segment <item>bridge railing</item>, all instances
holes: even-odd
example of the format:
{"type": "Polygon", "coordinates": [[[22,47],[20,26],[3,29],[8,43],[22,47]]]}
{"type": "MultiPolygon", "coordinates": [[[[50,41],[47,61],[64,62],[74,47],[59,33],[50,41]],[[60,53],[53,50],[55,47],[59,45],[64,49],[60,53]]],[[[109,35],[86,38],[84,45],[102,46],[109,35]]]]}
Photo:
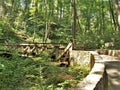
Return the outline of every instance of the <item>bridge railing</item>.
{"type": "Polygon", "coordinates": [[[70,56],[72,52],[73,46],[72,42],[71,44],[70,42],[63,51],[57,58],[57,61],[58,59],[61,63],[62,62],[66,61],[69,67],[70,64],[70,59],[71,61],[70,56]],[[62,58],[64,56],[63,60],[62,58]],[[61,59],[62,59],[62,60],[61,60],[61,59]]]}
{"type": "MultiPolygon", "coordinates": [[[[53,49],[57,47],[58,48],[61,50],[62,49],[63,50],[67,45],[67,43],[0,43],[0,45],[1,47],[5,47],[7,52],[8,50],[11,51],[18,50],[20,53],[25,54],[25,53],[30,54],[30,53],[36,51],[34,52],[40,53],[42,50],[47,49],[53,49]]],[[[3,51],[3,49],[4,48],[0,48],[0,51],[3,51]]],[[[5,49],[4,50],[5,52],[5,49]]]]}

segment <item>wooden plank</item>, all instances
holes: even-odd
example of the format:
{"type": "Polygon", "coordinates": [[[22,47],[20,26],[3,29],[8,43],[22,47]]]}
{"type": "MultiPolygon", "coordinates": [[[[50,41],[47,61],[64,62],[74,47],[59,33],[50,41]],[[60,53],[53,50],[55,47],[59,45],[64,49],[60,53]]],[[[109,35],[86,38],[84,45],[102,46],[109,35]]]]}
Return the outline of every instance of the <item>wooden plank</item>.
{"type": "Polygon", "coordinates": [[[19,43],[21,44],[12,43],[4,44],[6,43],[1,43],[1,45],[10,46],[28,46],[41,45],[54,45],[58,46],[63,45],[67,45],[67,43],[19,43]]]}
{"type": "Polygon", "coordinates": [[[59,55],[57,59],[58,61],[70,48],[71,46],[72,48],[72,43],[69,43],[62,53],[62,54],[59,55]]]}

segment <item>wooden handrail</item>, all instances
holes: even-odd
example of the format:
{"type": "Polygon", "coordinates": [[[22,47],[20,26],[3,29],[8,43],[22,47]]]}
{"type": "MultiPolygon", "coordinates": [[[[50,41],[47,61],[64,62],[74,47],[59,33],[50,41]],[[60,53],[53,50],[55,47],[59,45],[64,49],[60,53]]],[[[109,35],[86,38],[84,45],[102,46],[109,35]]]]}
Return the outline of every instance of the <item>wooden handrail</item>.
{"type": "Polygon", "coordinates": [[[1,45],[10,46],[28,46],[41,45],[67,45],[67,43],[19,43],[21,44],[17,43],[19,44],[14,43],[10,43],[4,44],[6,43],[1,43],[1,45]]]}
{"type": "MultiPolygon", "coordinates": [[[[55,46],[58,46],[60,50],[61,48],[61,46],[66,46],[66,47],[63,52],[59,55],[58,56],[56,59],[58,60],[67,52],[69,52],[72,47],[73,44],[71,43],[70,42],[67,46],[67,43],[0,43],[0,45],[7,46],[9,47],[10,45],[10,48],[13,47],[19,48],[24,47],[28,47],[27,46],[31,48],[32,47],[36,47],[38,49],[42,47],[46,46],[50,48],[55,48],[55,46]]],[[[23,49],[24,49],[25,48],[23,48],[23,49]]]]}
{"type": "Polygon", "coordinates": [[[69,43],[62,53],[62,54],[59,55],[57,59],[58,60],[68,51],[69,51],[70,48],[72,48],[72,43],[69,43]]]}

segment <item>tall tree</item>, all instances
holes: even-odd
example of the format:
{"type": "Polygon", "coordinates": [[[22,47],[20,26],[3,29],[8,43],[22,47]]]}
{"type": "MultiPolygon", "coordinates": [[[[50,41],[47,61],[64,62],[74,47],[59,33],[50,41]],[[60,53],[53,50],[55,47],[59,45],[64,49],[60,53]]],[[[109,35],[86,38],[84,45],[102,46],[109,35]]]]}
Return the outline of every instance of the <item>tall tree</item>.
{"type": "Polygon", "coordinates": [[[77,14],[76,4],[76,0],[72,0],[71,2],[72,8],[73,6],[73,10],[72,13],[73,11],[73,16],[72,29],[73,40],[75,41],[76,33],[76,26],[77,14]]]}
{"type": "Polygon", "coordinates": [[[120,27],[120,7],[118,1],[119,0],[114,0],[114,6],[115,4],[116,11],[118,15],[118,23],[120,27]]]}

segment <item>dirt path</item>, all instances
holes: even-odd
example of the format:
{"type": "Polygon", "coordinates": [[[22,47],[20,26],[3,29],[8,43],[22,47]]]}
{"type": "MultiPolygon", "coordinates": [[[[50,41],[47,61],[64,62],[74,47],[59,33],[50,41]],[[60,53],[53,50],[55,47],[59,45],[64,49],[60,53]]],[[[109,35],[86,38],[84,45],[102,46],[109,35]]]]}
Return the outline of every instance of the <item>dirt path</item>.
{"type": "Polygon", "coordinates": [[[108,74],[108,82],[109,80],[108,90],[120,90],[120,60],[117,59],[113,57],[109,56],[102,56],[106,66],[106,70],[108,74]]]}

